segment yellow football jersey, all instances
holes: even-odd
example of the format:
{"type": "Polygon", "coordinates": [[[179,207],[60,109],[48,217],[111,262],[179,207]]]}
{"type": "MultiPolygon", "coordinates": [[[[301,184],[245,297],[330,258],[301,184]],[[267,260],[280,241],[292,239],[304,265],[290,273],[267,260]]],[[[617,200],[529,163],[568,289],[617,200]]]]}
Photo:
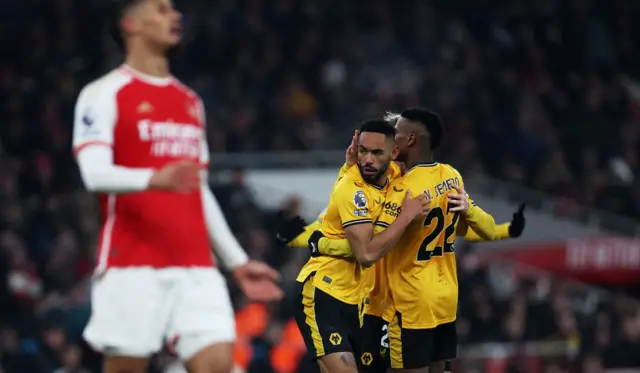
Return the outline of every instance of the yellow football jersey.
{"type": "MultiPolygon", "coordinates": [[[[325,237],[333,239],[346,239],[344,228],[357,224],[373,224],[382,211],[388,183],[383,187],[369,184],[364,181],[357,166],[351,167],[334,188],[322,224],[321,230],[325,237]]],[[[339,258],[327,256],[311,257],[302,269],[297,279],[298,282],[303,282],[314,273],[314,286],[341,301],[348,304],[361,305],[365,295],[373,286],[373,275],[366,274],[374,269],[361,267],[353,258],[339,258]]]]}
{"type": "MultiPolygon", "coordinates": [[[[299,248],[308,248],[308,240],[313,232],[321,229],[322,221],[326,213],[327,209],[326,207],[318,216],[315,221],[305,227],[305,231],[293,239],[287,246],[299,248]]],[[[337,245],[327,246],[320,245],[319,250],[322,255],[350,257],[351,251],[347,241],[344,245],[335,246],[337,245]]],[[[392,162],[387,173],[388,180],[391,181],[403,175],[400,167],[396,162],[392,162]]],[[[332,188],[333,191],[347,171],[351,168],[344,164],[339,171],[338,176],[332,188]]]]}
{"type": "Polygon", "coordinates": [[[458,286],[454,246],[459,214],[448,211],[448,193],[455,190],[454,185],[463,186],[463,181],[458,171],[449,165],[436,163],[418,165],[407,171],[402,179],[395,180],[389,187],[384,210],[376,224],[382,227],[388,227],[398,215],[407,190],[411,190],[414,195],[423,192],[431,202],[431,209],[427,216],[411,223],[396,246],[385,257],[389,290],[394,309],[402,314],[403,328],[414,329],[426,329],[455,320],[458,300],[458,286]]]}

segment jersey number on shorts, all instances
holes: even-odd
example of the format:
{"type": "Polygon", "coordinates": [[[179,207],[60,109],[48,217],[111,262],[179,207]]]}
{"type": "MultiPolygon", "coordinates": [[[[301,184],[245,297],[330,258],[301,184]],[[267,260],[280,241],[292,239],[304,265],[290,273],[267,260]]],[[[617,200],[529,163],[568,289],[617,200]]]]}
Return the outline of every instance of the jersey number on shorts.
{"type": "Polygon", "coordinates": [[[431,232],[425,237],[417,253],[417,261],[428,261],[434,256],[442,256],[444,252],[453,252],[453,248],[455,240],[450,243],[448,242],[451,236],[455,235],[456,225],[460,213],[449,213],[445,215],[441,207],[436,207],[431,210],[425,218],[423,225],[425,228],[429,226],[436,220],[435,226],[431,232]],[[428,250],[430,244],[440,236],[443,232],[444,229],[444,247],[440,246],[434,247],[432,251],[428,250]],[[453,215],[450,224],[445,228],[446,218],[449,214],[453,215]]]}

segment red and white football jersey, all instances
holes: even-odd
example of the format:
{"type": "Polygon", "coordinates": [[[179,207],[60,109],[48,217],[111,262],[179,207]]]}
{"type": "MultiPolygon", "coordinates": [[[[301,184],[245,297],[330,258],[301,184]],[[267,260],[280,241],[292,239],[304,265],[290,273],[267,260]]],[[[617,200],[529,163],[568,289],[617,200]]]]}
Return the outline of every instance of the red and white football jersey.
{"type": "MultiPolygon", "coordinates": [[[[201,100],[195,93],[172,77],[168,78],[148,77],[123,66],[82,88],[76,105],[73,140],[74,154],[89,146],[112,146],[114,164],[122,167],[156,169],[174,161],[187,160],[208,164],[209,159],[205,128],[204,110],[201,100]]],[[[214,265],[204,216],[201,192],[199,188],[188,195],[161,191],[148,191],[123,194],[98,194],[103,221],[98,250],[98,269],[117,267],[148,266],[157,268],[214,265]]]]}

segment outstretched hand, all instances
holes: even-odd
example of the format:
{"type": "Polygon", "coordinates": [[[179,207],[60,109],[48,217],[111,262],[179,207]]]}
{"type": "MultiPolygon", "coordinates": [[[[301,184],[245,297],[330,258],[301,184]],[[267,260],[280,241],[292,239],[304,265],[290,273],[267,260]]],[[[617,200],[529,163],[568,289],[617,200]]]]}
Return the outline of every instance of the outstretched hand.
{"type": "Polygon", "coordinates": [[[524,213],[526,207],[526,203],[521,203],[517,211],[513,215],[509,229],[509,233],[510,237],[515,238],[520,237],[522,234],[526,225],[526,221],[524,213]]]}
{"type": "Polygon", "coordinates": [[[259,302],[269,302],[281,300],[285,294],[276,283],[280,278],[279,273],[274,269],[263,262],[253,261],[247,263],[238,267],[233,270],[233,275],[238,285],[244,294],[250,301],[259,302]]]}
{"type": "Polygon", "coordinates": [[[292,241],[299,235],[304,232],[305,228],[307,224],[304,219],[299,216],[295,216],[291,218],[285,218],[282,222],[278,227],[276,233],[276,239],[280,244],[285,245],[292,241]]]}

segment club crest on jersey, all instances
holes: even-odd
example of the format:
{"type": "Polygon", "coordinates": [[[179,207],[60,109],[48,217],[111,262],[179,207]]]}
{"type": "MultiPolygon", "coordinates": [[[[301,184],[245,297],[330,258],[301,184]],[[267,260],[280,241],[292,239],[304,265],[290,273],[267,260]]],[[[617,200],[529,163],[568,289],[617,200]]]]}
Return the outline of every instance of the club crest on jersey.
{"type": "Polygon", "coordinates": [[[195,104],[188,102],[186,104],[186,108],[187,112],[193,119],[198,120],[200,119],[198,113],[198,109],[197,109],[195,104]]]}
{"type": "Polygon", "coordinates": [[[153,111],[154,108],[153,107],[148,101],[142,101],[138,106],[136,110],[139,114],[149,113],[153,111]]]}
{"type": "Polygon", "coordinates": [[[353,200],[354,203],[357,208],[362,209],[366,208],[367,206],[367,200],[365,195],[363,191],[361,190],[357,190],[354,195],[353,200]]]}

